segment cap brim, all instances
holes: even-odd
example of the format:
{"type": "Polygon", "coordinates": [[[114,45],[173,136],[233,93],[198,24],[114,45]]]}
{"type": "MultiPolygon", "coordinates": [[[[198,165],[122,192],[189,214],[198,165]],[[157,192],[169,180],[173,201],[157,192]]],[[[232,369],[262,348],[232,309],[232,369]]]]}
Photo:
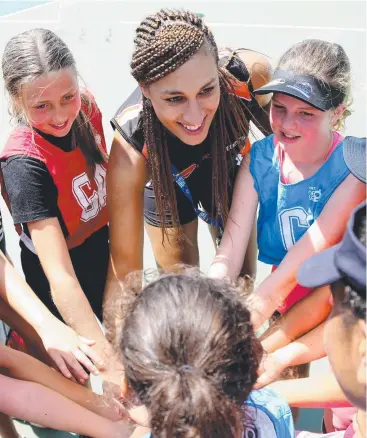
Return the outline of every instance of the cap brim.
{"type": "Polygon", "coordinates": [[[298,99],[322,111],[325,111],[325,108],[322,107],[310,102],[303,94],[294,89],[295,90],[290,90],[287,88],[285,88],[284,84],[279,84],[275,85],[266,85],[258,89],[254,90],[254,94],[257,95],[262,95],[272,93],[281,93],[298,99]]]}
{"type": "Polygon", "coordinates": [[[338,270],[335,264],[335,254],[340,246],[340,243],[311,257],[303,263],[298,271],[297,280],[300,285],[311,288],[321,287],[321,286],[335,282],[341,278],[341,274],[338,270]]]}
{"type": "Polygon", "coordinates": [[[347,166],[353,175],[361,181],[366,183],[366,138],[345,137],[343,150],[344,158],[347,166]]]}

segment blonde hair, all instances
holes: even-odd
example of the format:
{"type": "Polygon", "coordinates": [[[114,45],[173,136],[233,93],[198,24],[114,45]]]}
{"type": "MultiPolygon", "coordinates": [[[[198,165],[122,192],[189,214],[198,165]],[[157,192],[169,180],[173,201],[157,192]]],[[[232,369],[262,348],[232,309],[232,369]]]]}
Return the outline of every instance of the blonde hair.
{"type": "Polygon", "coordinates": [[[351,93],[351,70],[349,58],[341,45],[323,40],[315,39],[307,39],[294,45],[283,54],[277,66],[276,70],[280,70],[291,71],[298,74],[309,75],[321,80],[338,90],[345,96],[343,102],[346,106],[344,113],[338,120],[334,127],[337,131],[345,128],[345,119],[351,115],[351,106],[352,102],[351,93]]]}

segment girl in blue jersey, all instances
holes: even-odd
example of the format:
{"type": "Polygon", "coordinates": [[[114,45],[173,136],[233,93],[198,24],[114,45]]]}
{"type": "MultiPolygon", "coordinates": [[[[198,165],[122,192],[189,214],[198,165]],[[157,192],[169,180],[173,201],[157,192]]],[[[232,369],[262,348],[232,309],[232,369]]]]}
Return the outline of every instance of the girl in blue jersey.
{"type": "Polygon", "coordinates": [[[140,294],[126,291],[123,295],[123,315],[124,325],[120,344],[128,384],[149,412],[150,427],[153,438],[170,437],[232,438],[241,436],[252,437],[258,436],[290,438],[295,434],[290,409],[279,394],[268,388],[252,392],[257,376],[257,370],[262,354],[262,350],[251,325],[249,312],[235,289],[227,283],[202,277],[194,272],[166,275],[146,286],[140,294]]]}
{"type": "MultiPolygon", "coordinates": [[[[284,394],[292,405],[307,407],[339,407],[338,414],[339,419],[338,423],[330,424],[325,423],[333,432],[326,435],[322,435],[305,432],[299,433],[298,438],[324,437],[331,438],[361,438],[366,436],[366,300],[366,203],[363,203],[353,212],[341,243],[308,259],[301,267],[298,273],[298,278],[301,284],[328,290],[332,297],[333,309],[324,327],[323,345],[335,376],[330,375],[316,376],[300,380],[296,383],[284,381],[275,383],[275,387],[284,394]],[[354,405],[356,417],[348,425],[346,416],[340,419],[339,414],[346,409],[339,406],[347,406],[354,405]]],[[[362,154],[357,154],[355,149],[354,155],[362,160],[362,154]]],[[[358,162],[355,167],[363,168],[358,162]]],[[[350,414],[351,409],[347,408],[350,414]]]]}
{"type": "MultiPolygon", "coordinates": [[[[211,277],[236,279],[239,274],[259,204],[258,234],[259,260],[273,265],[273,272],[257,289],[252,296],[253,320],[255,327],[259,326],[277,310],[283,312],[311,291],[297,286],[296,273],[301,263],[310,256],[338,242],[343,235],[351,210],[365,198],[365,185],[352,175],[346,165],[343,156],[343,142],[353,143],[360,140],[350,137],[344,138],[338,131],[349,114],[351,71],[348,57],[340,45],[313,39],[300,42],[289,49],[281,58],[270,83],[255,91],[259,94],[273,93],[270,118],[273,134],[254,144],[249,158],[243,160],[236,184],[232,205],[223,238],[209,272],[211,277]]],[[[312,318],[305,322],[312,329],[312,318]]]]}

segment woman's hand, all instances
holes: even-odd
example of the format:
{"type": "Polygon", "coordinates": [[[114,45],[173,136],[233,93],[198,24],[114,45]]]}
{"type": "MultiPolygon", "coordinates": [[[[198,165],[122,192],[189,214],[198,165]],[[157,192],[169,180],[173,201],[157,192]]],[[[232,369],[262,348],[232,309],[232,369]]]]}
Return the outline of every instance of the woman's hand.
{"type": "Polygon", "coordinates": [[[103,362],[96,352],[91,348],[96,342],[77,335],[75,331],[58,320],[54,319],[45,329],[41,329],[39,333],[45,349],[63,375],[68,378],[73,378],[83,385],[89,376],[83,367],[95,375],[99,375],[99,369],[102,369],[104,365],[103,362]]]}
{"type": "Polygon", "coordinates": [[[232,281],[236,281],[241,271],[253,228],[258,204],[258,195],[254,187],[254,181],[249,168],[249,157],[245,157],[242,161],[236,180],[234,190],[232,203],[221,242],[215,257],[212,262],[209,271],[209,277],[220,279],[228,279],[232,281]]]}

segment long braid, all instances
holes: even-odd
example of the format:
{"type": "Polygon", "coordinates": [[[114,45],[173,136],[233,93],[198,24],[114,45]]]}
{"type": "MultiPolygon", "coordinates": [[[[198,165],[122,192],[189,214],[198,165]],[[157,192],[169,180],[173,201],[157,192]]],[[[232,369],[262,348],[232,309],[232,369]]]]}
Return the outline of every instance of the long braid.
{"type": "Polygon", "coordinates": [[[229,191],[233,182],[233,178],[229,178],[230,174],[234,174],[235,169],[236,157],[244,145],[250,129],[248,120],[246,117],[247,113],[251,118],[251,113],[244,102],[243,102],[236,96],[233,83],[226,69],[219,68],[219,77],[221,92],[221,97],[219,106],[214,120],[216,123],[211,127],[212,135],[211,139],[219,139],[218,144],[214,144],[215,140],[213,140],[211,153],[213,162],[212,169],[213,173],[212,178],[213,182],[212,185],[213,189],[212,193],[213,207],[216,206],[217,218],[219,213],[225,223],[229,212],[229,201],[228,197],[229,191]],[[235,144],[237,145],[227,152],[226,146],[235,144]],[[232,159],[228,160],[227,154],[232,155],[232,159]]]}
{"type": "Polygon", "coordinates": [[[158,120],[154,110],[149,100],[143,97],[143,121],[144,137],[147,145],[148,153],[148,165],[155,195],[158,214],[161,220],[162,226],[162,230],[166,230],[166,211],[171,212],[172,223],[174,227],[179,227],[178,211],[174,189],[174,183],[170,165],[166,135],[162,126],[158,120]]]}
{"type": "MultiPolygon", "coordinates": [[[[193,56],[206,43],[211,51],[217,63],[219,62],[218,49],[212,33],[199,17],[188,11],[162,9],[157,13],[144,19],[136,31],[135,48],[131,63],[131,73],[140,85],[147,86],[173,72],[193,56]]],[[[226,146],[237,142],[238,147],[232,149],[229,153],[237,154],[249,131],[249,125],[244,115],[246,106],[235,96],[233,82],[225,70],[218,67],[221,92],[221,97],[219,107],[209,131],[211,141],[213,202],[213,213],[220,214],[225,221],[228,215],[228,190],[230,182],[226,146]]],[[[151,174],[153,188],[156,198],[157,211],[162,225],[162,236],[166,235],[166,211],[170,213],[173,227],[179,229],[179,222],[175,191],[169,157],[165,130],[155,114],[153,107],[148,99],[143,98],[143,118],[144,136],[148,151],[148,164],[151,174]]]]}

